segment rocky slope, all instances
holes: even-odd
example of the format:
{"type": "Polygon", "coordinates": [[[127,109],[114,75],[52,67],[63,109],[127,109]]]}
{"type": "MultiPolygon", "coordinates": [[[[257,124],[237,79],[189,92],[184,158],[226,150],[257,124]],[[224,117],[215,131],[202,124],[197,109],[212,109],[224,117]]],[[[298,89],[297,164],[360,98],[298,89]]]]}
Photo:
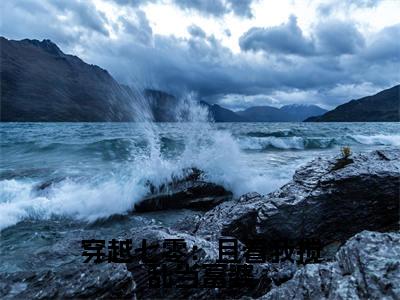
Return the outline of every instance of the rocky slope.
{"type": "Polygon", "coordinates": [[[262,196],[256,193],[247,194],[238,199],[223,203],[206,213],[189,231],[195,234],[216,237],[220,235],[233,236],[243,241],[260,237],[272,240],[286,239],[295,240],[306,238],[319,238],[326,245],[337,242],[342,243],[351,236],[363,230],[381,230],[398,228],[398,218],[400,193],[399,189],[400,175],[400,150],[398,151],[375,151],[370,153],[354,155],[347,163],[343,165],[341,158],[319,158],[297,170],[292,181],[276,191],[266,196],[262,196]]]}
{"type": "Polygon", "coordinates": [[[307,265],[296,272],[293,278],[280,286],[272,289],[269,293],[260,298],[264,300],[289,299],[399,299],[400,295],[400,286],[395,282],[400,282],[400,233],[379,233],[367,231],[363,231],[350,239],[337,253],[334,260],[328,263],[307,265]]]}
{"type": "Polygon", "coordinates": [[[107,71],[97,66],[87,64],[77,57],[65,54],[53,43],[49,40],[42,41],[30,40],[13,41],[0,37],[1,59],[1,121],[128,121],[133,119],[133,114],[131,106],[132,93],[114,80],[107,71]]]}
{"type": "Polygon", "coordinates": [[[374,95],[361,98],[356,100],[352,100],[344,104],[340,105],[334,109],[318,117],[311,117],[305,120],[307,122],[400,122],[400,84],[393,87],[382,91],[374,95]]]}

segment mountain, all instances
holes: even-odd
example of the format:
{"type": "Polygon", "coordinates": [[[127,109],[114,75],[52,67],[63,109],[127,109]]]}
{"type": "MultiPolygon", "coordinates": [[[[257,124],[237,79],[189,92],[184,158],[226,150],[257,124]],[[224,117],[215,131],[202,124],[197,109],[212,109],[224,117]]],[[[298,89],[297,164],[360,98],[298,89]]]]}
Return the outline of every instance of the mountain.
{"type": "Polygon", "coordinates": [[[238,111],[237,114],[249,121],[256,122],[300,122],[311,116],[321,115],[322,114],[327,111],[315,105],[303,105],[293,104],[280,107],[282,108],[277,108],[269,106],[259,106],[251,107],[247,109],[242,111],[238,111]]]}
{"type": "Polygon", "coordinates": [[[215,122],[246,122],[246,119],[240,116],[236,113],[228,109],[224,108],[219,105],[215,104],[211,105],[204,101],[201,101],[200,104],[205,106],[208,108],[210,115],[215,122]]]}
{"type": "Polygon", "coordinates": [[[278,122],[284,117],[282,112],[277,108],[269,106],[254,106],[241,111],[239,111],[236,113],[247,120],[251,120],[253,122],[278,122]]]}
{"type": "Polygon", "coordinates": [[[328,112],[318,117],[312,117],[305,120],[307,122],[400,122],[400,84],[393,87],[382,91],[374,95],[361,98],[356,100],[352,100],[335,108],[335,109],[328,112]]]}
{"type": "Polygon", "coordinates": [[[155,121],[160,122],[172,122],[177,121],[176,110],[175,108],[179,105],[179,100],[174,96],[162,91],[151,89],[145,89],[144,94],[146,100],[149,104],[150,112],[151,110],[155,121]]]}
{"type": "Polygon", "coordinates": [[[323,109],[320,107],[316,105],[298,104],[293,104],[289,105],[281,106],[280,111],[284,112],[288,121],[295,122],[300,122],[312,116],[319,116],[327,112],[327,110],[323,109]]]}
{"type": "MultiPolygon", "coordinates": [[[[154,121],[165,122],[177,121],[176,110],[179,100],[174,96],[164,92],[152,89],[148,89],[138,93],[129,87],[120,84],[105,70],[95,65],[88,64],[76,56],[65,54],[51,40],[32,40],[26,39],[19,41],[9,40],[0,36],[1,62],[0,74],[1,78],[1,121],[57,122],[62,121],[70,122],[141,121],[141,116],[135,115],[135,107],[142,107],[141,111],[149,111],[154,117],[154,121]]],[[[316,106],[292,105],[284,106],[280,109],[267,106],[252,107],[243,111],[235,112],[216,104],[211,105],[205,102],[200,103],[208,107],[211,116],[217,122],[272,122],[301,121],[307,117],[324,113],[322,109],[316,106]]]]}
{"type": "Polygon", "coordinates": [[[1,121],[129,121],[133,119],[130,102],[133,95],[129,89],[118,84],[107,71],[97,66],[85,63],[78,57],[64,54],[57,46],[49,40],[38,41],[25,39],[20,41],[9,40],[0,36],[1,62],[1,121]]]}

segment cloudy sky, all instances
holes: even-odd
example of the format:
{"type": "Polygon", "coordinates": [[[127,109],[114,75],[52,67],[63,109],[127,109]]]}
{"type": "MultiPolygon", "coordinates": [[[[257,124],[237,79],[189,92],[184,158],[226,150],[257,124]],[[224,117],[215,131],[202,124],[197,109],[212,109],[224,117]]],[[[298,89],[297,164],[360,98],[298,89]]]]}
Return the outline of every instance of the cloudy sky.
{"type": "Polygon", "coordinates": [[[141,87],[151,86],[177,94],[193,92],[201,99],[228,107],[235,110],[254,105],[268,105],[279,106],[290,103],[317,104],[326,108],[332,108],[351,99],[371,94],[400,82],[400,0],[328,0],[322,1],[298,0],[80,0],[2,0],[0,4],[1,18],[1,36],[12,39],[34,38],[39,39],[51,39],[66,53],[77,55],[89,63],[96,64],[106,69],[120,82],[141,87]]]}

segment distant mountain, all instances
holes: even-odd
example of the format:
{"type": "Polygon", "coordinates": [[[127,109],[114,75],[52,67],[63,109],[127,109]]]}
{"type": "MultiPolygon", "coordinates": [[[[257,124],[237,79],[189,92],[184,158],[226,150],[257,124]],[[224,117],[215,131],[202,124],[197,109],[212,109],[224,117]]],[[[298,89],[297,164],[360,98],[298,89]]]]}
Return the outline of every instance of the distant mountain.
{"type": "Polygon", "coordinates": [[[296,122],[300,122],[312,116],[319,116],[327,112],[327,110],[323,109],[320,107],[316,105],[298,104],[293,104],[291,105],[287,105],[280,107],[280,111],[285,113],[287,120],[287,121],[296,122]]]}
{"type": "Polygon", "coordinates": [[[400,84],[393,87],[382,91],[374,95],[361,98],[357,100],[352,100],[349,102],[341,105],[319,117],[313,117],[306,119],[306,122],[400,122],[400,84]]]}
{"type": "Polygon", "coordinates": [[[215,122],[246,122],[246,119],[242,117],[234,112],[228,109],[222,107],[216,104],[211,105],[206,102],[202,101],[199,103],[207,107],[212,118],[215,122]]]}
{"type": "Polygon", "coordinates": [[[315,105],[302,105],[294,104],[292,105],[286,105],[279,108],[268,106],[259,106],[251,107],[247,109],[242,111],[238,111],[237,114],[249,121],[256,122],[300,122],[311,116],[321,115],[322,114],[327,111],[315,105]]]}
{"type": "Polygon", "coordinates": [[[0,36],[1,62],[1,121],[132,121],[133,117],[130,102],[133,96],[129,89],[118,84],[107,71],[97,66],[85,63],[78,57],[64,54],[57,46],[49,40],[40,41],[27,39],[19,41],[8,40],[0,36]]]}
{"type": "Polygon", "coordinates": [[[269,106],[254,106],[241,111],[237,111],[237,114],[246,119],[246,120],[250,120],[253,122],[278,122],[282,119],[284,114],[277,108],[269,106]]]}

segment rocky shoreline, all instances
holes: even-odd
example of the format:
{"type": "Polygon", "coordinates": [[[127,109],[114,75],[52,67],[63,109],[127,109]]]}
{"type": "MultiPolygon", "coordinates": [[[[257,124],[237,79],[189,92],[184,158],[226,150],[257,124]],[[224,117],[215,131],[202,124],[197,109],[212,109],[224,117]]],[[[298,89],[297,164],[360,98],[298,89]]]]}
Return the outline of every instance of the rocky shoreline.
{"type": "MultiPolygon", "coordinates": [[[[32,252],[32,261],[45,265],[47,261],[57,262],[59,267],[55,270],[36,270],[33,265],[32,271],[0,274],[0,297],[4,299],[38,298],[92,298],[107,299],[111,298],[138,299],[230,299],[234,298],[287,299],[400,299],[400,263],[399,203],[400,199],[400,150],[388,150],[352,155],[352,162],[338,167],[337,163],[340,158],[318,158],[297,170],[291,181],[276,191],[264,196],[254,193],[248,193],[236,199],[232,199],[232,194],[221,187],[203,180],[198,170],[193,170],[182,180],[178,180],[158,190],[152,189],[152,194],[135,207],[142,211],[187,208],[205,210],[206,214],[183,219],[170,227],[143,222],[142,226],[129,227],[116,238],[125,239],[157,241],[180,238],[184,239],[189,246],[197,245],[199,250],[185,255],[183,263],[192,263],[195,255],[199,263],[215,262],[218,257],[218,238],[229,237],[238,239],[240,247],[245,247],[249,240],[255,239],[300,241],[305,238],[318,238],[323,245],[322,262],[300,266],[290,262],[254,264],[252,284],[244,288],[196,289],[163,288],[148,289],[148,273],[139,256],[133,255],[133,260],[127,264],[83,263],[81,239],[94,238],[97,232],[86,230],[65,238],[54,244],[51,250],[32,252]]],[[[161,251],[156,250],[150,254],[157,263],[164,263],[161,251]]]]}

